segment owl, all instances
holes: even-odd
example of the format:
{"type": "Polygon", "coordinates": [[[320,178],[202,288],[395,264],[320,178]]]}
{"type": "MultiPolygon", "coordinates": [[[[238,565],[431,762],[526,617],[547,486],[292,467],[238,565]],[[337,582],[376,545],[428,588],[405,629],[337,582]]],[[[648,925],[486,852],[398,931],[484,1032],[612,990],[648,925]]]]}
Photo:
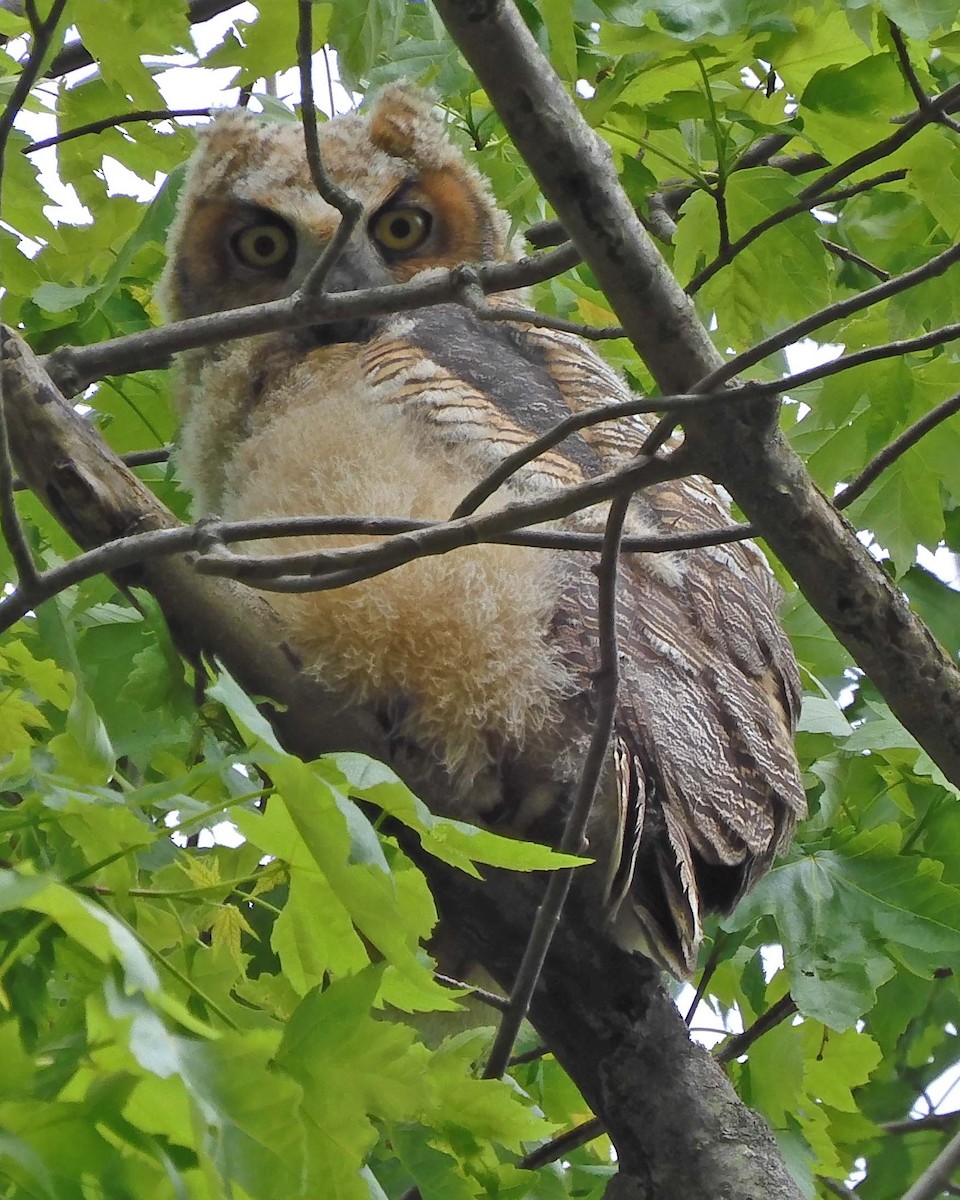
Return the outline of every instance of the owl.
{"type": "MultiPolygon", "coordinates": [[[[184,352],[178,371],[179,471],[199,515],[214,512],[229,520],[314,514],[446,519],[472,486],[507,456],[573,413],[628,399],[624,381],[579,337],[519,322],[480,320],[466,307],[448,304],[383,317],[336,321],[184,352]]],[[[744,544],[623,557],[616,616],[622,665],[616,727],[588,832],[585,904],[610,936],[685,978],[694,969],[705,911],[729,909],[787,843],[805,804],[791,741],[800,699],[796,666],[777,617],[778,590],[757,548],[744,544]]],[[[595,556],[491,543],[425,558],[340,589],[272,596],[290,645],[308,671],[381,718],[401,759],[427,761],[449,779],[447,813],[514,835],[556,840],[570,803],[594,721],[597,624],[595,556]]],[[[159,299],[168,318],[179,319],[281,298],[298,288],[337,228],[340,214],[321,199],[312,182],[298,125],[226,111],[203,130],[182,189],[159,299]]],[[[383,90],[368,111],[339,116],[320,127],[320,150],[327,173],[363,205],[363,216],[325,283],[332,292],[403,282],[428,269],[517,258],[508,217],[495,203],[490,186],[449,138],[428,97],[402,85],[383,90]]],[[[588,427],[514,474],[485,507],[547,496],[622,464],[641,447],[651,422],[638,416],[588,427]]],[[[690,477],[645,489],[631,501],[627,535],[697,532],[723,526],[731,519],[722,493],[704,478],[690,477]]],[[[278,554],[363,541],[355,537],[256,542],[254,553],[278,554]]],[[[595,506],[562,522],[567,530],[602,532],[606,506],[595,506]]]]}

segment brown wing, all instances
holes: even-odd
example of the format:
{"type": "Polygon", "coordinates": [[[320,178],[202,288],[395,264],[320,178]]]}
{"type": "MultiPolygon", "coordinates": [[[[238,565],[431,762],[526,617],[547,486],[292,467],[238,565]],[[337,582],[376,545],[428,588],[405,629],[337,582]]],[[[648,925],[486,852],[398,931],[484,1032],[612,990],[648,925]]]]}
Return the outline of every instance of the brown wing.
{"type": "MultiPolygon", "coordinates": [[[[608,862],[604,901],[619,939],[642,948],[681,977],[694,969],[704,909],[729,909],[788,840],[805,803],[791,743],[800,698],[795,661],[777,620],[778,590],[759,551],[749,544],[624,557],[617,613],[621,654],[621,687],[612,770],[591,831],[592,848],[608,862]]],[[[398,321],[396,338],[383,340],[383,365],[366,364],[372,372],[409,373],[397,395],[432,433],[466,463],[465,487],[510,452],[573,412],[629,398],[622,382],[582,341],[570,335],[524,326],[476,321],[466,310],[443,307],[419,312],[398,321]]],[[[589,554],[566,560],[564,582],[551,633],[573,675],[575,693],[560,743],[582,747],[590,729],[589,698],[596,659],[596,583],[589,554]]],[[[554,489],[611,468],[637,451],[653,422],[641,416],[587,428],[525,471],[512,486],[520,491],[554,489]]],[[[654,486],[635,497],[626,528],[633,533],[701,531],[726,525],[731,516],[719,490],[697,477],[654,486]]],[[[579,515],[575,527],[602,529],[602,517],[579,515]]]]}
{"type": "MultiPolygon", "coordinates": [[[[637,937],[647,950],[677,974],[688,975],[695,966],[703,910],[729,910],[787,844],[806,805],[791,740],[801,697],[793,653],[778,621],[779,589],[755,545],[743,543],[688,551],[624,556],[618,612],[621,676],[615,752],[618,801],[597,816],[623,824],[604,839],[621,850],[611,867],[607,891],[610,916],[624,940],[637,937]]],[[[719,528],[731,520],[721,494],[709,481],[695,477],[656,485],[636,498],[629,521],[633,531],[675,533],[719,528]]],[[[578,338],[528,329],[572,410],[623,400],[626,393],[616,376],[578,338]]],[[[581,569],[562,600],[573,612],[558,624],[567,637],[595,639],[595,586],[581,569]]],[[[649,425],[643,418],[584,431],[606,466],[639,448],[649,425]]]]}

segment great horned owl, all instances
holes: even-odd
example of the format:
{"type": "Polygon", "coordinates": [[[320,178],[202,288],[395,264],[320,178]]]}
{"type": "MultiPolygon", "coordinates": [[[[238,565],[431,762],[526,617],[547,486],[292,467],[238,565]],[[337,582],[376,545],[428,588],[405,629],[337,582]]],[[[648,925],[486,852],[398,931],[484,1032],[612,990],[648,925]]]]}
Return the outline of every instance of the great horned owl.
{"type": "MultiPolygon", "coordinates": [[[[318,325],[185,353],[179,371],[180,473],[194,494],[195,511],[235,520],[266,516],[359,514],[443,519],[493,466],[567,415],[629,397],[622,380],[578,337],[520,323],[479,320],[466,307],[443,305],[394,316],[318,325]]],[[[777,589],[756,547],[743,545],[624,557],[618,605],[622,679],[615,737],[589,833],[598,910],[618,941],[639,947],[682,977],[695,966],[703,910],[729,908],[787,842],[805,803],[791,744],[799,694],[795,663],[776,616],[777,589]]],[[[521,834],[557,836],[593,723],[591,673],[596,661],[596,586],[591,555],[486,544],[417,561],[345,588],[273,598],[306,669],[383,714],[409,753],[434,756],[450,773],[450,812],[521,834]]],[[[203,133],[184,185],[160,295],[168,317],[183,318],[287,296],[299,286],[341,219],[313,188],[298,125],[266,123],[240,110],[220,115],[203,133]]],[[[392,86],[365,113],[341,116],[320,127],[321,156],[329,174],[363,205],[364,216],[326,283],[334,292],[406,280],[428,268],[517,257],[506,214],[497,207],[488,184],[451,143],[427,96],[392,86]]],[[[650,423],[638,417],[590,427],[518,472],[489,503],[548,495],[621,463],[640,447],[650,423]]],[[[628,533],[700,531],[727,523],[730,514],[713,484],[693,477],[648,488],[632,501],[628,533]]],[[[264,554],[342,543],[342,539],[257,543],[264,554]]],[[[603,530],[602,507],[569,519],[569,529],[603,530]]]]}

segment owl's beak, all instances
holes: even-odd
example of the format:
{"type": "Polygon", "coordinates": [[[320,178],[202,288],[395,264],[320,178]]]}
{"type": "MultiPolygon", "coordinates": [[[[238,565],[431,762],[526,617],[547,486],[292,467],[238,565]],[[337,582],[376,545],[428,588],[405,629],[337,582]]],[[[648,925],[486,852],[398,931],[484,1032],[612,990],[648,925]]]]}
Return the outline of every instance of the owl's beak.
{"type": "MultiPolygon", "coordinates": [[[[325,291],[332,293],[354,291],[385,284],[393,281],[379,257],[365,241],[348,243],[325,279],[325,291]]],[[[311,347],[370,341],[379,330],[382,321],[378,318],[357,318],[350,320],[336,321],[305,327],[300,332],[300,341],[311,347]]]]}

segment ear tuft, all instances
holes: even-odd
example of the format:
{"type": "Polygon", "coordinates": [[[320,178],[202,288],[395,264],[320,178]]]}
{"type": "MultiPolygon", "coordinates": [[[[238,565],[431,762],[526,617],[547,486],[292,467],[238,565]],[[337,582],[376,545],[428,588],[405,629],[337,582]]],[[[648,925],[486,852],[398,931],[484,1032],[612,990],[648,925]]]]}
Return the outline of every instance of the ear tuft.
{"type": "Polygon", "coordinates": [[[409,161],[427,162],[438,157],[438,150],[449,147],[442,122],[435,113],[431,97],[427,93],[403,83],[388,86],[378,94],[370,113],[369,136],[375,145],[393,157],[409,161]]]}

